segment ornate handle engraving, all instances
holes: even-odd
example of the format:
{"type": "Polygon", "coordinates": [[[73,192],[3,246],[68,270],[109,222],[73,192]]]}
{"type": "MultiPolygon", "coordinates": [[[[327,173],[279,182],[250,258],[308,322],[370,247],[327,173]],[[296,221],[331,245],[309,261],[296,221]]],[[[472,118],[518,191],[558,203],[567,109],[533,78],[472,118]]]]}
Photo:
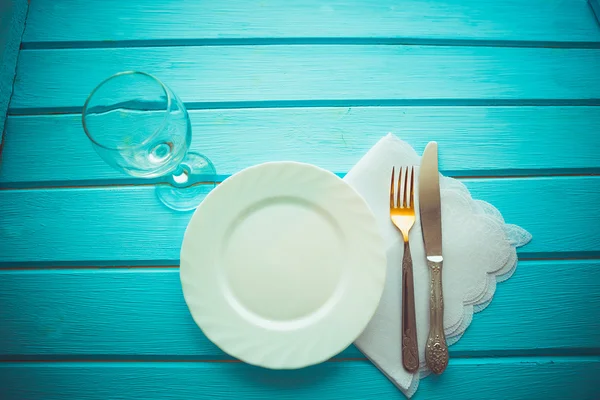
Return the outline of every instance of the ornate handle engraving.
{"type": "Polygon", "coordinates": [[[413,269],[409,243],[406,241],[404,244],[404,253],[402,265],[402,282],[403,286],[402,295],[402,359],[404,368],[409,372],[413,373],[418,371],[419,365],[419,360],[417,342],[416,322],[415,307],[414,292],[413,269]]]}
{"type": "Polygon", "coordinates": [[[442,261],[438,262],[427,260],[430,270],[431,278],[430,315],[430,328],[425,353],[426,363],[429,369],[436,374],[441,374],[447,367],[449,358],[443,325],[443,318],[444,310],[442,284],[442,261]]]}

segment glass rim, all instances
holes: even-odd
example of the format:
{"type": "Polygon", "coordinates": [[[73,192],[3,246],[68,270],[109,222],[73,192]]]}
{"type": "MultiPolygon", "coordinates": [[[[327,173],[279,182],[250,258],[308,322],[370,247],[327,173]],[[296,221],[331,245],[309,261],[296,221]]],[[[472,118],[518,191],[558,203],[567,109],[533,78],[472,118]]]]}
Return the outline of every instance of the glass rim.
{"type": "Polygon", "coordinates": [[[98,84],[87,97],[82,110],[82,122],[85,134],[95,145],[108,150],[120,150],[133,149],[144,146],[160,133],[166,124],[172,100],[169,90],[159,79],[149,73],[131,70],[119,72],[108,77],[98,84]],[[154,132],[141,142],[132,146],[121,146],[111,147],[98,142],[91,133],[86,123],[86,111],[92,98],[101,87],[111,80],[126,75],[142,75],[151,79],[157,83],[163,91],[167,99],[167,105],[164,111],[164,117],[161,123],[154,132]]]}

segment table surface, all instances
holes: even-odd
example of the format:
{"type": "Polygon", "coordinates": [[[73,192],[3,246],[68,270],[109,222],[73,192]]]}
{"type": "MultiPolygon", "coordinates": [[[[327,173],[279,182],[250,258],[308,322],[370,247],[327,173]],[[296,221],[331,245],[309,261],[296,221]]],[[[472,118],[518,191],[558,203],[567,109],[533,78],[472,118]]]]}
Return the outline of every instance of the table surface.
{"type": "Polygon", "coordinates": [[[462,179],[475,197],[494,203],[509,222],[521,225],[534,235],[533,242],[519,250],[520,264],[514,277],[499,286],[491,306],[475,318],[462,339],[450,349],[452,359],[445,375],[423,380],[415,399],[492,398],[600,399],[600,233],[597,207],[600,197],[600,28],[586,0],[383,0],[376,2],[355,0],[97,1],[31,1],[4,138],[0,172],[0,399],[64,399],[163,398],[392,399],[404,396],[352,346],[327,363],[297,371],[268,371],[232,360],[207,340],[193,322],[182,297],[178,273],[178,251],[190,214],[171,211],[157,201],[151,182],[133,179],[110,168],[95,153],[82,130],[80,111],[86,96],[99,81],[118,71],[134,69],[153,73],[169,85],[189,107],[194,135],[192,147],[212,158],[222,179],[244,167],[270,160],[294,160],[313,163],[343,175],[383,134],[392,131],[421,151],[429,140],[439,141],[441,172],[462,179]]]}

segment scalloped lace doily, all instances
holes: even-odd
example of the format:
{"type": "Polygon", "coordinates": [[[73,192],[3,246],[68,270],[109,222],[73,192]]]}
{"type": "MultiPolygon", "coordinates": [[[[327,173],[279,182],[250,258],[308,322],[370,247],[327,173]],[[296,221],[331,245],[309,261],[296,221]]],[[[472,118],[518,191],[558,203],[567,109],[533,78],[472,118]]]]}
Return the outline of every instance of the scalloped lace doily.
{"type": "MultiPolygon", "coordinates": [[[[389,133],[379,141],[352,169],[344,179],[364,197],[374,213],[387,246],[388,263],[386,285],[377,312],[355,344],[406,396],[411,397],[417,389],[419,380],[428,374],[425,364],[425,345],[429,327],[429,272],[426,262],[418,209],[418,190],[415,191],[417,207],[417,220],[410,233],[410,243],[413,262],[419,353],[421,364],[420,372],[416,374],[407,373],[402,367],[400,343],[401,311],[401,266],[403,247],[400,233],[392,224],[389,217],[389,182],[392,166],[420,165],[420,158],[411,146],[389,133]]],[[[444,262],[443,275],[445,314],[444,325],[447,340],[450,345],[459,340],[471,322],[473,313],[483,310],[491,301],[498,283],[510,278],[517,265],[516,248],[531,241],[531,235],[519,226],[506,224],[498,209],[486,202],[472,199],[468,190],[460,181],[442,176],[440,180],[442,209],[442,227],[444,262]]],[[[439,151],[443,158],[443,146],[439,151]]]]}

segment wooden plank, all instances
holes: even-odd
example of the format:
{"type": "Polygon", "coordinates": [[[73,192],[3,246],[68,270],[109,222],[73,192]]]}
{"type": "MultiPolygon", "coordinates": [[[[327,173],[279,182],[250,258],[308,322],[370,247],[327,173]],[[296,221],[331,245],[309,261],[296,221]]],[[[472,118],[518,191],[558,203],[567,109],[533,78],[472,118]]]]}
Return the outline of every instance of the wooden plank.
{"type": "MultiPolygon", "coordinates": [[[[435,138],[440,145],[440,167],[446,175],[473,176],[495,176],[535,174],[587,174],[600,173],[600,162],[596,149],[600,147],[600,137],[596,134],[600,121],[600,107],[365,107],[331,108],[307,108],[198,110],[190,112],[194,137],[191,149],[207,154],[215,164],[221,176],[229,175],[249,166],[275,159],[309,162],[341,174],[346,173],[385,132],[393,131],[421,152],[428,141],[435,138]]],[[[81,126],[81,115],[13,116],[8,119],[6,140],[0,177],[0,187],[31,187],[109,183],[140,182],[108,166],[94,151],[81,126]]]]}
{"type": "Polygon", "coordinates": [[[411,101],[422,100],[443,104],[459,100],[471,106],[474,99],[488,101],[511,100],[521,105],[522,100],[599,100],[600,96],[600,49],[508,48],[367,45],[346,46],[333,45],[288,45],[284,46],[215,46],[21,51],[11,106],[11,113],[79,112],[87,96],[98,83],[114,73],[124,70],[142,70],[156,75],[172,88],[191,107],[230,107],[266,102],[270,107],[282,104],[326,105],[330,102],[346,102],[342,105],[357,106],[364,102],[373,105],[386,105],[386,101],[395,100],[411,101]]]}
{"type": "Polygon", "coordinates": [[[92,41],[102,44],[125,40],[146,41],[255,38],[312,38],[316,37],[337,38],[412,38],[529,41],[600,41],[600,34],[584,0],[529,0],[525,2],[517,0],[441,0],[427,1],[407,0],[400,3],[390,0],[375,3],[363,0],[306,0],[290,2],[283,0],[248,2],[238,0],[165,2],[160,0],[126,2],[107,0],[102,2],[87,4],[75,1],[37,1],[32,3],[24,43],[52,46],[60,42],[78,43],[92,41]]]}
{"type": "MultiPolygon", "coordinates": [[[[172,211],[159,202],[152,186],[126,186],[110,188],[0,190],[0,215],[2,239],[0,243],[0,266],[31,265],[177,265],[182,237],[191,214],[172,211]]],[[[475,198],[491,202],[501,211],[508,222],[517,224],[532,232],[534,240],[520,251],[521,257],[588,257],[600,255],[600,232],[592,222],[597,219],[596,207],[600,199],[600,177],[552,177],[554,178],[469,179],[464,181],[475,198]]]]}
{"type": "Polygon", "coordinates": [[[593,12],[598,23],[600,24],[600,2],[597,0],[588,0],[589,3],[591,8],[592,8],[593,12]]]}
{"type": "Polygon", "coordinates": [[[28,6],[27,0],[5,0],[0,2],[0,153],[2,149],[4,127],[5,129],[6,116],[13,87],[13,83],[16,72],[17,59],[19,52],[19,48],[24,29],[28,6]]]}
{"type": "MultiPolygon", "coordinates": [[[[0,321],[0,360],[124,360],[213,360],[230,358],[206,338],[192,320],[183,298],[177,268],[137,268],[131,269],[17,270],[0,271],[0,321]]],[[[577,261],[522,261],[511,281],[498,285],[493,303],[482,313],[474,315],[473,322],[462,339],[450,348],[452,357],[508,356],[521,355],[537,356],[600,353],[600,332],[597,321],[589,316],[600,315],[600,260],[581,260],[577,261]]],[[[338,358],[365,358],[352,346],[340,354],[338,358]]]]}
{"type": "MultiPolygon", "coordinates": [[[[88,400],[123,399],[167,399],[171,400],[195,398],[200,399],[286,399],[361,400],[402,399],[406,398],[368,361],[329,363],[299,370],[279,371],[262,369],[239,363],[145,363],[141,362],[117,363],[0,363],[0,383],[6,400],[47,400],[73,398],[88,400]]],[[[585,400],[596,400],[600,395],[600,386],[596,384],[600,371],[600,357],[563,358],[548,358],[451,360],[448,368],[442,376],[424,379],[414,398],[430,400],[456,398],[468,400],[485,398],[542,399],[556,399],[575,398],[585,400]]]]}

